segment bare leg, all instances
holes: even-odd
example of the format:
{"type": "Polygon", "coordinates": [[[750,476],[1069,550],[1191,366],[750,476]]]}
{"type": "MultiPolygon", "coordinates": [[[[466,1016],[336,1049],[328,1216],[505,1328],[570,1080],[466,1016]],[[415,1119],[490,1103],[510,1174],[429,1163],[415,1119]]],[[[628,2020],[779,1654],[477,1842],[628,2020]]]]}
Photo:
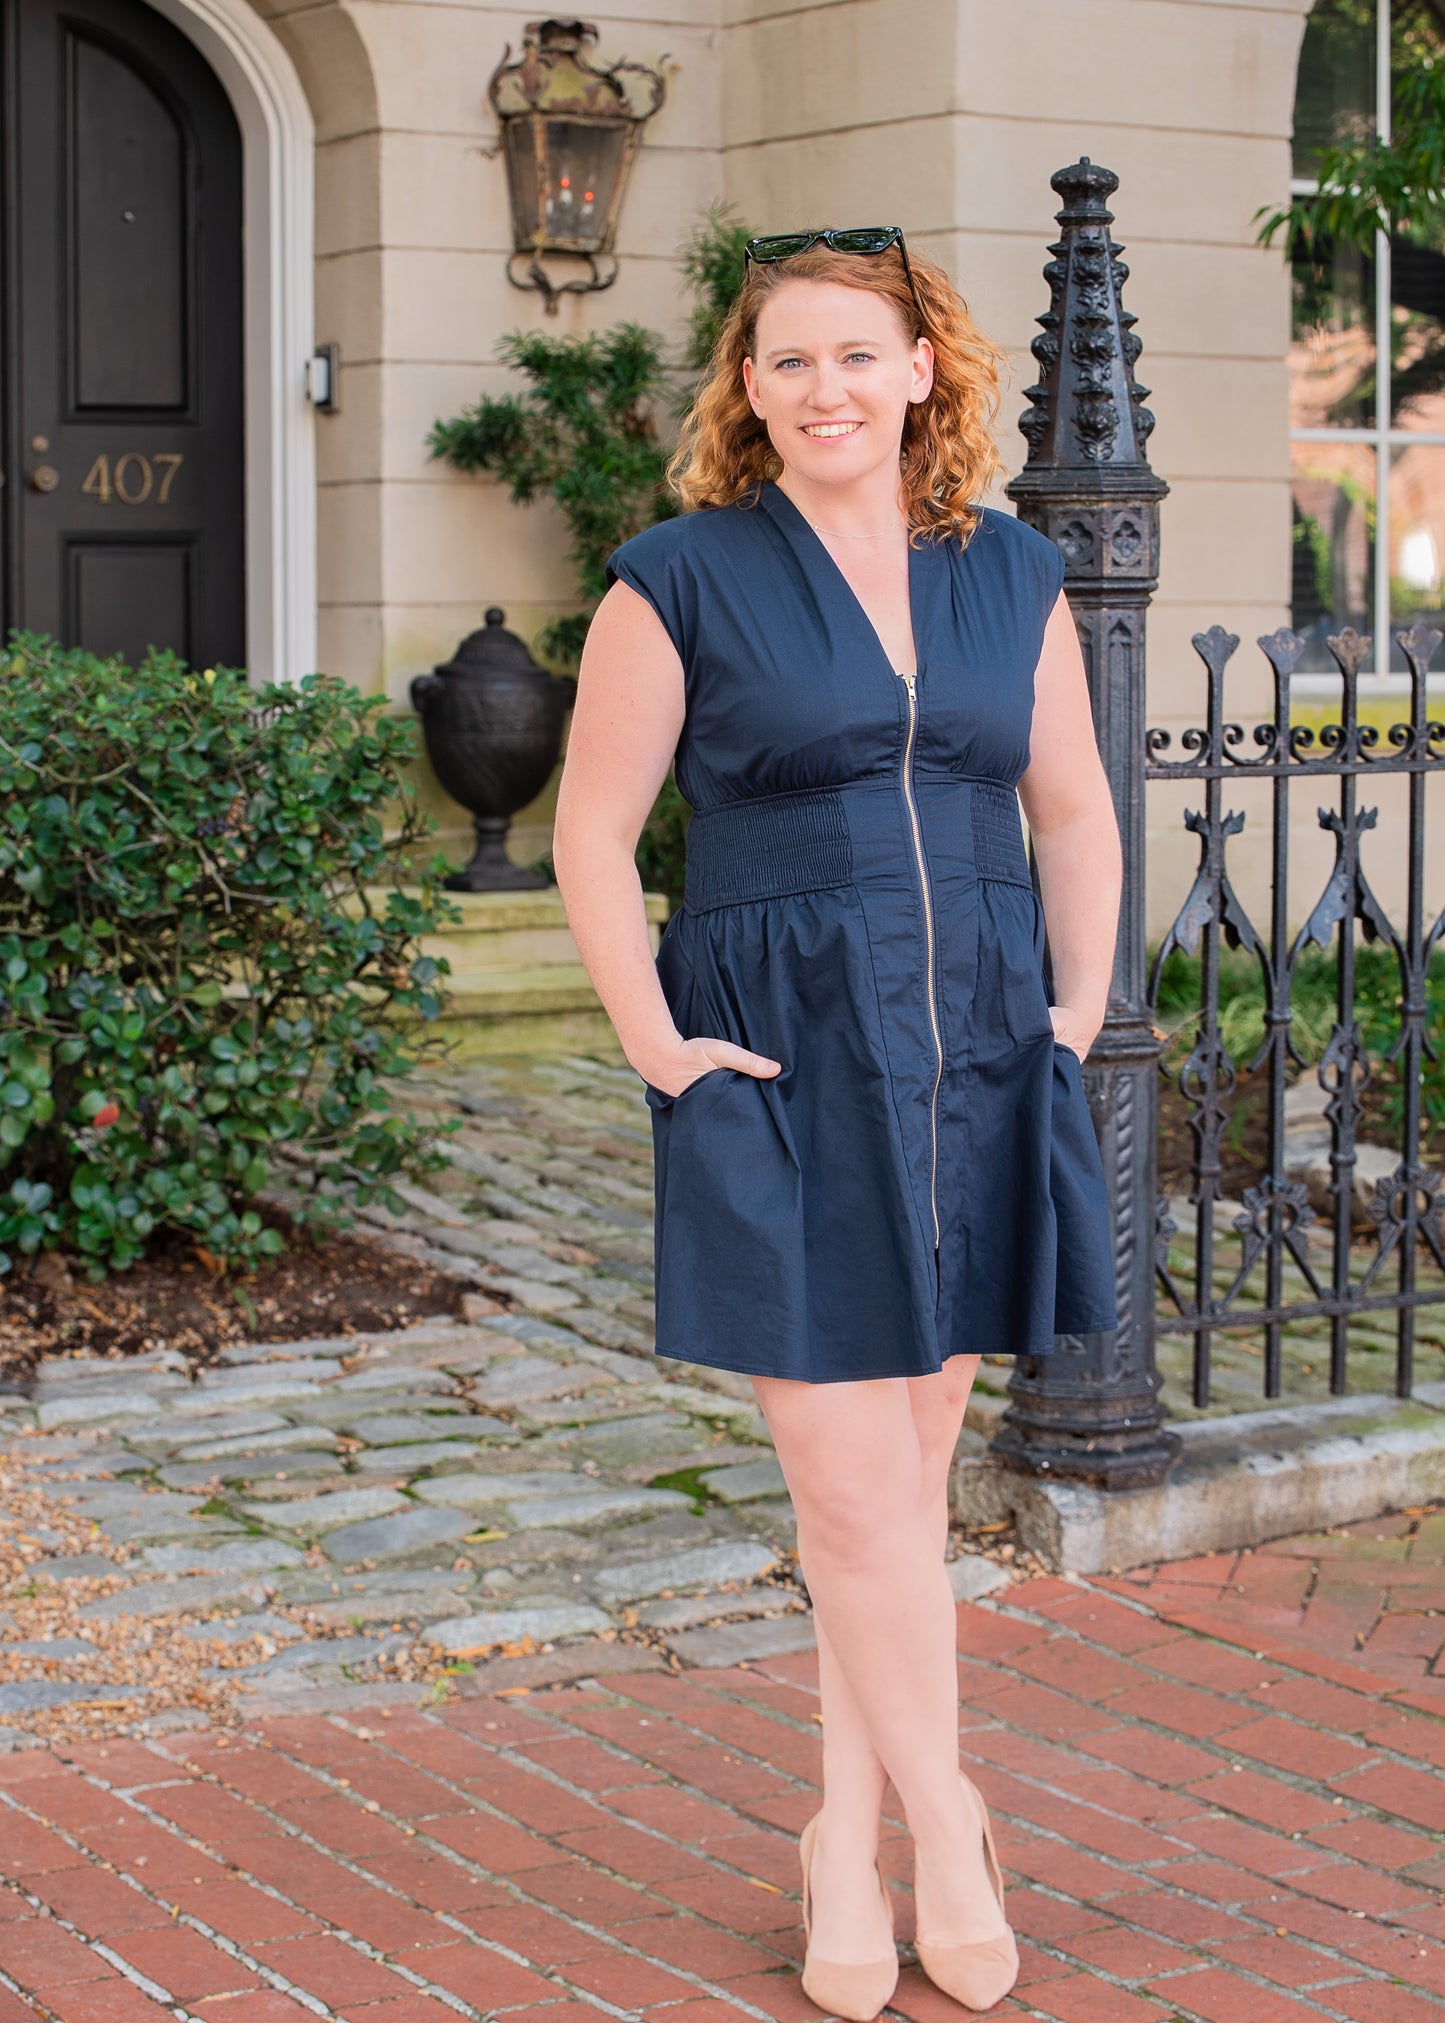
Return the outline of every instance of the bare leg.
{"type": "MultiPolygon", "coordinates": [[[[863,1890],[858,1919],[865,1921],[875,1899],[870,1871],[877,1852],[880,1815],[888,1787],[887,1775],[820,1617],[816,1619],[820,1692],[823,1717],[823,1787],[827,1819],[820,1831],[813,1861],[821,1890],[828,1885],[828,1851],[847,1850],[846,1866],[863,1890]]],[[[938,1557],[945,1555],[948,1532],[948,1478],[962,1420],[979,1359],[954,1357],[937,1377],[908,1380],[909,1397],[919,1443],[923,1490],[936,1527],[938,1557]]],[[[843,1896],[849,1895],[849,1877],[838,1878],[843,1896]]],[[[864,1946],[859,1957],[871,1957],[864,1946]]]]}
{"type": "Polygon", "coordinates": [[[885,1777],[892,1777],[927,1868],[946,1880],[929,1898],[927,1931],[958,1939],[991,1936],[1001,1928],[983,1869],[976,1820],[957,1776],[957,1689],[954,1604],[943,1569],[948,1469],[977,1359],[953,1358],[935,1378],[810,1386],[776,1379],[753,1380],[791,1490],[799,1525],[799,1550],[818,1620],[824,1721],[825,1804],[814,1856],[814,1945],[819,1956],[844,1961],[877,1958],[889,1944],[888,1924],[872,1872],[885,1777]]]}
{"type": "MultiPolygon", "coordinates": [[[[981,1852],[981,1821],[965,1787],[961,1826],[964,1837],[962,1854],[949,1855],[926,1846],[915,1870],[915,1928],[924,1935],[947,1944],[996,1937],[1003,1927],[981,1852]]],[[[977,1370],[979,1358],[951,1358],[940,1377],[908,1380],[928,1479],[933,1485],[933,1519],[940,1558],[946,1551],[949,1527],[948,1480],[962,1419],[977,1370]]],[[[957,1761],[957,1718],[955,1694],[954,1748],[957,1761]]]]}
{"type": "MultiPolygon", "coordinates": [[[[872,1869],[878,1850],[880,1815],[888,1784],[887,1773],[874,1747],[820,1616],[815,1618],[822,1709],[823,1786],[827,1820],[821,1825],[814,1855],[814,1874],[821,1890],[827,1886],[825,1843],[848,1848],[850,1870],[856,1867],[862,1878],[862,1902],[857,1908],[861,1919],[877,1905],[876,1887],[871,1885],[872,1869]]],[[[859,1958],[877,1957],[884,1948],[862,1946],[859,1958]]],[[[830,1958],[847,1957],[830,1952],[819,1942],[820,1955],[830,1958]]]]}

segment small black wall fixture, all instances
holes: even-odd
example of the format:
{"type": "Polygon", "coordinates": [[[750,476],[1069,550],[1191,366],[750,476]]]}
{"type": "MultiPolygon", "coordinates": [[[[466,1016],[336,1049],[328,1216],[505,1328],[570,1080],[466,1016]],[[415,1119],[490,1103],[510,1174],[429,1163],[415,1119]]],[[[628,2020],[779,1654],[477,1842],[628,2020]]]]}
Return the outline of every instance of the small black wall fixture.
{"type": "Polygon", "coordinates": [[[458,891],[523,890],[546,886],[551,881],[542,869],[516,865],[506,856],[505,843],[511,818],[536,797],[550,777],[559,754],[563,720],[577,693],[575,677],[550,675],[533,660],[522,640],[504,627],[504,610],[493,606],[485,613],[485,626],[463,639],[451,661],[412,679],[409,695],[422,723],[428,757],[442,787],[472,815],[477,847],[467,867],[444,878],[445,888],[458,891]]]}
{"type": "Polygon", "coordinates": [[[618,271],[613,246],[623,190],[642,127],[664,102],[665,82],[660,72],[624,60],[602,69],[591,64],[587,52],[599,33],[593,24],[573,19],[550,19],[526,25],[521,59],[512,64],[510,44],[488,84],[488,97],[500,120],[509,189],[514,249],[506,269],[513,286],[541,290],[548,314],[555,314],[560,293],[593,291],[610,286],[618,271]],[[585,262],[586,272],[558,282],[542,266],[542,253],[568,255],[585,262]]]}

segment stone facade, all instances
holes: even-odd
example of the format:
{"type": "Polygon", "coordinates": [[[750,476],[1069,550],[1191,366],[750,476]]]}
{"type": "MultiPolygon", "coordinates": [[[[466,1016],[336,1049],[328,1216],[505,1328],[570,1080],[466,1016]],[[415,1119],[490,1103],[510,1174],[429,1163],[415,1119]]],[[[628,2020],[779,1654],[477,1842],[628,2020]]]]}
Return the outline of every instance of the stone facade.
{"type": "MultiPolygon", "coordinates": [[[[604,294],[565,297],[557,318],[504,278],[510,244],[505,176],[485,85],[506,44],[519,48],[523,12],[440,0],[254,0],[293,60],[316,120],[316,338],[341,344],[343,411],[317,418],[320,664],[404,702],[409,675],[443,658],[492,602],[528,637],[573,594],[561,525],[546,505],[514,509],[498,487],[426,461],[429,424],[508,380],[493,358],[497,337],[518,325],[581,333],[628,317],[676,331],[684,311],[674,250],[709,200],[725,196],[760,230],[816,221],[895,221],[957,276],[975,313],[1014,359],[999,435],[1012,471],[1023,461],[1016,420],[1034,370],[1027,346],[1048,294],[1040,272],[1053,231],[1051,171],[1086,152],[1120,174],[1116,229],[1132,273],[1125,295],[1145,345],[1139,368],[1157,418],[1150,456],[1171,489],[1163,508],[1162,581],[1150,621],[1150,721],[1178,732],[1197,719],[1201,693],[1190,634],[1218,621],[1243,637],[1229,713],[1247,723],[1268,706],[1267,670],[1252,641],[1289,619],[1289,289],[1282,256],[1256,247],[1254,212],[1288,193],[1294,77],[1309,0],[1096,0],[1087,10],[1056,0],[844,0],[823,10],[796,0],[676,0],[668,8],[594,6],[601,61],[626,56],[664,69],[668,99],[646,130],[620,214],[618,282],[604,294]]],[[[1178,819],[1187,796],[1151,788],[1150,930],[1162,931],[1193,866],[1196,847],[1178,819]]],[[[1266,869],[1262,803],[1236,849],[1236,883],[1255,905],[1266,869]]],[[[1300,888],[1326,878],[1330,853],[1310,807],[1300,809],[1300,888]]],[[[520,851],[545,844],[548,794],[517,825],[520,851]]],[[[437,810],[464,855],[460,813],[438,797],[437,810]]]]}

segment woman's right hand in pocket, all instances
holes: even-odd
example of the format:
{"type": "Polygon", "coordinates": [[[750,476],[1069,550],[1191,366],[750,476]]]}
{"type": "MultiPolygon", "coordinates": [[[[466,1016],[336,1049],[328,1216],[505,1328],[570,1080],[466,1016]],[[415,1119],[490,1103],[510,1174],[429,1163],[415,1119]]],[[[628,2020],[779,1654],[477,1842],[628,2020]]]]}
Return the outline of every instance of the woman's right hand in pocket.
{"type": "Polygon", "coordinates": [[[679,1039],[677,1046],[665,1056],[644,1065],[634,1064],[646,1082],[672,1097],[679,1096],[698,1079],[718,1068],[732,1068],[761,1079],[769,1079],[781,1072],[781,1063],[723,1039],[697,1037],[688,1040],[679,1039]]]}

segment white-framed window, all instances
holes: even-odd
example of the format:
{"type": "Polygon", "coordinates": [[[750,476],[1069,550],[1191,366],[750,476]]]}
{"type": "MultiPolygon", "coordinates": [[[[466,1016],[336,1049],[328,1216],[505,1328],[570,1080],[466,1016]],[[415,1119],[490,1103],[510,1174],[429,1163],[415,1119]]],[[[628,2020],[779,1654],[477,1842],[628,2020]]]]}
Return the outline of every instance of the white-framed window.
{"type": "MultiPolygon", "coordinates": [[[[1348,625],[1374,638],[1374,676],[1403,671],[1405,663],[1392,634],[1421,619],[1445,631],[1445,245],[1424,247],[1377,233],[1372,258],[1348,247],[1317,263],[1296,258],[1292,270],[1293,308],[1289,368],[1293,514],[1292,625],[1308,642],[1300,673],[1333,672],[1326,638],[1348,625]]],[[[1296,90],[1292,192],[1314,192],[1321,149],[1378,134],[1390,138],[1394,88],[1407,70],[1445,60],[1445,0],[1317,0],[1305,28],[1296,90]]]]}

